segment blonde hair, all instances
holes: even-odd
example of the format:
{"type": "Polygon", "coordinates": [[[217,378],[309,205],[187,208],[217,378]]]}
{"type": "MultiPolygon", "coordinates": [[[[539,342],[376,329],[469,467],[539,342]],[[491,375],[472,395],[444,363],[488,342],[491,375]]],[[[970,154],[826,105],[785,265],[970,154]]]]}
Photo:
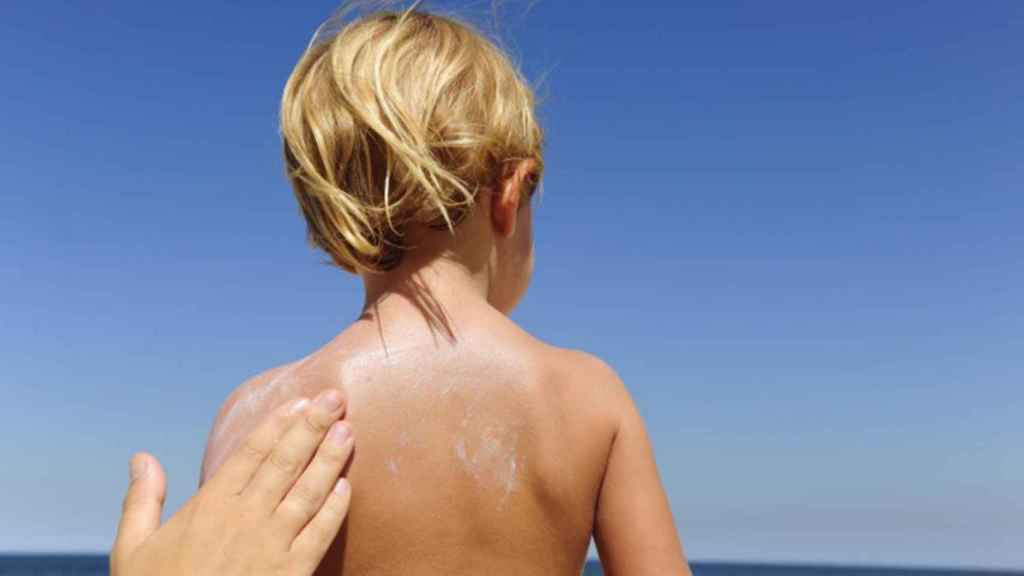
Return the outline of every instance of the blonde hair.
{"type": "Polygon", "coordinates": [[[295,67],[284,89],[280,117],[287,173],[307,223],[309,241],[329,254],[336,264],[351,272],[373,272],[397,267],[406,248],[401,239],[407,226],[414,223],[453,229],[473,205],[478,189],[498,183],[510,161],[533,158],[541,166],[543,133],[535,117],[533,91],[503,51],[472,27],[453,18],[411,9],[403,12],[379,11],[354,20],[326,40],[315,39],[295,67]]]}

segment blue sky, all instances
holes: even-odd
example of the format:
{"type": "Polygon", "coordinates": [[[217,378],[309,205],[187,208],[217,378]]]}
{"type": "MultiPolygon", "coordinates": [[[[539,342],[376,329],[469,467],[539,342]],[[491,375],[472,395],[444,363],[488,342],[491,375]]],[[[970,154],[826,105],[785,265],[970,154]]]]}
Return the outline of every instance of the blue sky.
{"type": "MultiPolygon", "coordinates": [[[[511,4],[502,22],[505,40],[531,79],[543,78],[541,112],[549,140],[544,197],[536,214],[538,261],[533,286],[514,318],[544,340],[597,353],[619,370],[647,420],[685,545],[693,558],[1008,566],[1024,567],[1024,193],[1024,4],[1016,2],[714,2],[585,3],[552,1],[511,4]]],[[[333,2],[5,2],[0,8],[0,107],[0,385],[0,456],[7,470],[0,484],[0,550],[103,550],[111,538],[131,452],[151,449],[171,475],[170,509],[179,506],[194,488],[207,427],[226,393],[254,372],[301,356],[332,337],[358,312],[361,286],[305,245],[303,224],[282,174],[275,108],[286,76],[333,2]]],[[[474,2],[460,12],[479,18],[488,3],[474,2]]]]}

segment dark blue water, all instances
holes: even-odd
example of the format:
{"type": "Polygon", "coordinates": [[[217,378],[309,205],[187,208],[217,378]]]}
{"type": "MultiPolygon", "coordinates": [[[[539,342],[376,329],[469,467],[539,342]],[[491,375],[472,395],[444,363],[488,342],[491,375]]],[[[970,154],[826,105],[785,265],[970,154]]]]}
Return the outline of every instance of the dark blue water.
{"type": "Polygon", "coordinates": [[[48,555],[44,556],[36,555],[5,555],[0,557],[0,576],[40,576],[73,575],[92,576],[108,574],[107,556],[95,555],[48,555]]]}
{"type": "MultiPolygon", "coordinates": [[[[709,563],[693,562],[692,567],[695,576],[1024,576],[1024,572],[997,571],[884,568],[873,568],[805,565],[752,564],[709,563]]],[[[108,574],[106,556],[58,555],[43,556],[33,555],[0,556],[0,576],[53,576],[66,575],[99,576],[108,574]]],[[[584,576],[598,576],[602,574],[599,564],[595,561],[588,564],[584,571],[584,576]]]]}

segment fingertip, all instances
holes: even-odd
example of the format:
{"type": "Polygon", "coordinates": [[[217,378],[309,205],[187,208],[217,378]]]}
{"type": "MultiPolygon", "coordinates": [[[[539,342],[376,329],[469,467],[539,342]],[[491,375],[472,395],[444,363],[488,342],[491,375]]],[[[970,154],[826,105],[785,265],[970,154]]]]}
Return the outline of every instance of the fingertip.
{"type": "Polygon", "coordinates": [[[164,472],[161,464],[155,456],[146,452],[138,452],[131,458],[129,469],[131,489],[143,493],[150,494],[159,499],[163,500],[166,484],[164,472]]]}
{"type": "Polygon", "coordinates": [[[338,420],[331,425],[327,434],[327,440],[340,447],[344,446],[346,442],[350,440],[352,436],[352,426],[346,421],[342,420],[338,420]]]}
{"type": "Polygon", "coordinates": [[[308,398],[303,397],[294,400],[286,404],[285,411],[286,416],[293,416],[304,410],[309,405],[310,401],[308,398]]]}
{"type": "Polygon", "coordinates": [[[151,454],[146,454],[147,462],[147,477],[152,478],[153,481],[161,485],[167,484],[166,483],[165,473],[160,460],[151,454]]]}
{"type": "Polygon", "coordinates": [[[340,477],[336,483],[333,489],[334,493],[340,496],[346,497],[350,496],[351,492],[351,484],[349,480],[344,477],[340,477]]]}
{"type": "Polygon", "coordinates": [[[143,478],[148,474],[150,467],[150,462],[152,458],[148,453],[140,452],[133,455],[130,461],[129,472],[130,481],[135,482],[143,478]]]}
{"type": "Polygon", "coordinates": [[[316,404],[330,414],[335,415],[339,415],[344,411],[346,400],[345,395],[339,390],[332,387],[321,392],[315,399],[316,404]]]}
{"type": "Polygon", "coordinates": [[[158,527],[166,493],[166,481],[162,467],[157,459],[149,453],[139,452],[132,456],[129,469],[131,481],[123,499],[122,511],[112,557],[118,557],[133,550],[158,527]]]}

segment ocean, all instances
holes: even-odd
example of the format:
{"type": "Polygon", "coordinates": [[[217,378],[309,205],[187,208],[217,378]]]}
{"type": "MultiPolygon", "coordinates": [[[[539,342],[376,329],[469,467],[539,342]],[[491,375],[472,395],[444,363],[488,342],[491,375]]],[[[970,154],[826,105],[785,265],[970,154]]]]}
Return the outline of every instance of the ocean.
{"type": "MultiPolygon", "coordinates": [[[[862,567],[767,564],[749,564],[706,562],[692,562],[691,566],[695,576],[1024,576],[1024,571],[1003,571],[987,570],[862,567]]],[[[95,576],[107,575],[107,557],[100,555],[0,555],[0,576],[60,576],[64,575],[95,576]]],[[[588,563],[583,572],[583,576],[600,576],[602,573],[599,562],[593,561],[588,563]]]]}

